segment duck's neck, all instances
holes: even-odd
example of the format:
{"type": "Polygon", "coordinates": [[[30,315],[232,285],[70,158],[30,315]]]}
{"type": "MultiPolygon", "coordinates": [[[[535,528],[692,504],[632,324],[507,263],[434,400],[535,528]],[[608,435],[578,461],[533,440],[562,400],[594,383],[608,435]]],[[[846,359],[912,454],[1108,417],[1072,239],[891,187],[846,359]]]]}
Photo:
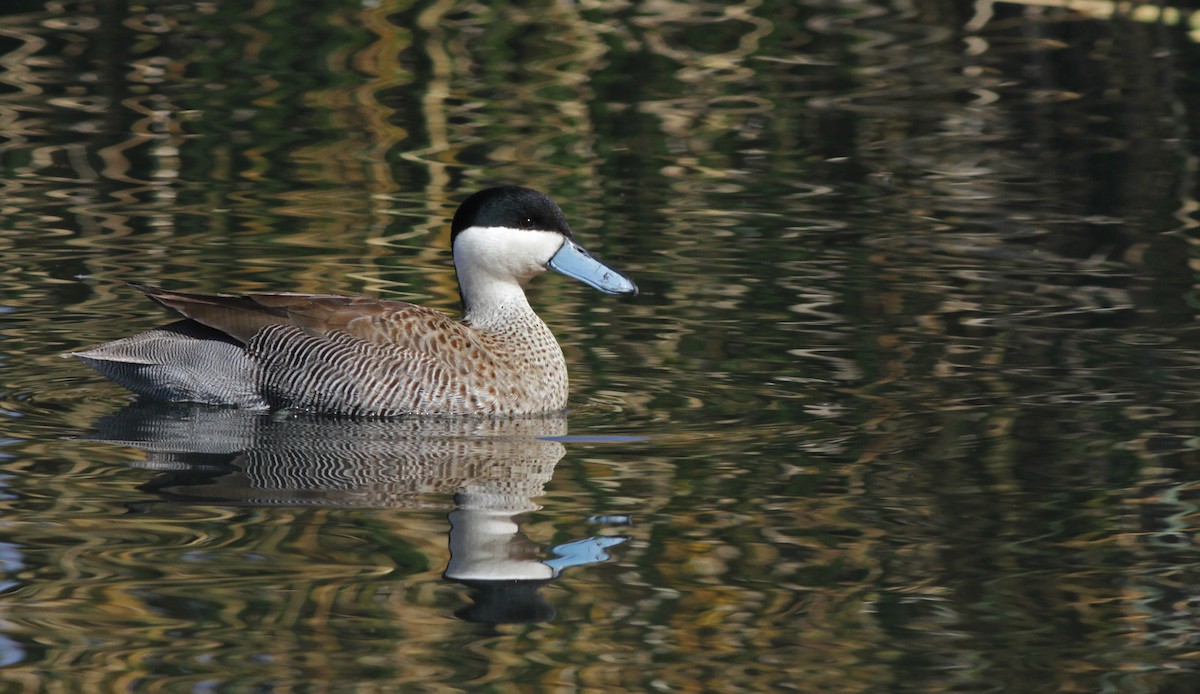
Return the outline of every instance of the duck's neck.
{"type": "Polygon", "coordinates": [[[541,323],[530,305],[522,287],[516,282],[499,280],[486,276],[475,276],[469,279],[460,276],[460,288],[463,311],[463,320],[477,329],[484,330],[503,330],[512,326],[532,322],[541,323]]]}

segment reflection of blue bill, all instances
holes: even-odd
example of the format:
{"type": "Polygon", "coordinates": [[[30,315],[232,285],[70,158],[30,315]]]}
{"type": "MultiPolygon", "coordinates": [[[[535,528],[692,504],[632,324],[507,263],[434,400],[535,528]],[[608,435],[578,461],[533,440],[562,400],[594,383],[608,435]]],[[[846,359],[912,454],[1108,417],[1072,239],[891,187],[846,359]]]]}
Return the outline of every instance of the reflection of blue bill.
{"type": "Polygon", "coordinates": [[[630,538],[621,536],[611,537],[594,537],[555,546],[550,550],[557,558],[545,560],[541,562],[553,570],[556,576],[564,569],[572,567],[602,562],[610,558],[606,549],[626,542],[630,538]]]}
{"type": "Polygon", "coordinates": [[[611,514],[607,515],[598,515],[592,516],[587,519],[589,523],[608,526],[627,526],[633,523],[631,516],[626,514],[611,514]]]}

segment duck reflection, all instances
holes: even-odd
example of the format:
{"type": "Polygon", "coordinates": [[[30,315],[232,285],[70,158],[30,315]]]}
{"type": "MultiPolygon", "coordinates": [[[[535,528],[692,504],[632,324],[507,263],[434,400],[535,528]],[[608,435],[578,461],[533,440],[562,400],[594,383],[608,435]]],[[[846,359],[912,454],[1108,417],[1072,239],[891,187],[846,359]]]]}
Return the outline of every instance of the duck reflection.
{"type": "MultiPolygon", "coordinates": [[[[559,577],[564,569],[605,561],[610,548],[628,539],[616,536],[597,536],[546,548],[529,541],[520,530],[520,515],[541,508],[532,500],[541,495],[565,449],[555,438],[567,435],[565,416],[511,419],[433,418],[382,420],[353,420],[300,416],[257,416],[238,410],[189,405],[138,402],[95,423],[95,439],[142,449],[149,455],[141,465],[162,473],[143,488],[168,499],[242,505],[292,505],[337,507],[430,508],[441,506],[439,495],[453,497],[449,536],[450,559],[444,577],[469,587],[474,603],[455,614],[464,619],[495,624],[546,621],[554,617],[554,609],[538,591],[559,577]]],[[[606,526],[623,524],[622,516],[591,519],[606,526]]]]}

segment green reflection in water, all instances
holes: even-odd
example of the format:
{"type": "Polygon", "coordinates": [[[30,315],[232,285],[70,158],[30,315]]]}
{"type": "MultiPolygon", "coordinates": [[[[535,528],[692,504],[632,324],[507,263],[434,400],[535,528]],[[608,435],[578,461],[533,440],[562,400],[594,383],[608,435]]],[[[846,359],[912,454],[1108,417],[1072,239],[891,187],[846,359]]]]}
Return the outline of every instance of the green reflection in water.
{"type": "MultiPolygon", "coordinates": [[[[1195,678],[1197,344],[1193,327],[1198,53],[1182,31],[1008,4],[925,3],[918,12],[879,2],[833,8],[771,1],[723,4],[214,3],[146,8],[91,2],[6,9],[0,27],[0,190],[3,452],[0,647],[6,680],[45,690],[244,688],[506,688],[523,681],[588,689],[833,690],[1170,690],[1195,678]],[[531,556],[596,533],[629,535],[608,560],[572,568],[541,590],[554,621],[490,627],[454,617],[480,596],[447,580],[454,484],[364,505],[263,474],[256,499],[229,500],[228,460],[191,460],[181,469],[148,469],[145,450],[76,439],[123,406],[125,394],[55,355],[158,324],[163,317],[119,286],[128,279],[202,290],[284,289],[381,295],[456,309],[446,226],[456,200],[483,183],[516,181],[551,192],[596,253],[629,270],[645,291],[636,302],[612,304],[562,280],[535,282],[530,298],[561,339],[573,372],[569,436],[644,436],[646,441],[567,442],[551,476],[517,517],[531,556]],[[631,526],[596,531],[588,517],[630,515],[631,526]]],[[[263,446],[261,472],[289,470],[280,454],[313,441],[293,433],[263,446]]],[[[353,454],[372,449],[357,438],[324,434],[353,454]]],[[[397,469],[394,458],[368,460],[357,474],[397,469]]]]}

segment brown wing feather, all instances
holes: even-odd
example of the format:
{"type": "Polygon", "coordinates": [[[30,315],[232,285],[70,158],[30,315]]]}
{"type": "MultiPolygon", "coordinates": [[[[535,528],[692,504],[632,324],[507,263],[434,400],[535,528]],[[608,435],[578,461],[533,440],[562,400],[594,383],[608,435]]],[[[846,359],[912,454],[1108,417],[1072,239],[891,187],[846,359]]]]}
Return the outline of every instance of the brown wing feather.
{"type": "MultiPolygon", "coordinates": [[[[321,334],[336,330],[345,330],[352,321],[421,308],[404,302],[355,297],[290,293],[266,293],[238,295],[175,292],[144,284],[130,284],[164,307],[246,343],[264,328],[271,325],[290,325],[300,327],[313,334],[321,334]]],[[[444,314],[436,314],[452,323],[444,314]]]]}

